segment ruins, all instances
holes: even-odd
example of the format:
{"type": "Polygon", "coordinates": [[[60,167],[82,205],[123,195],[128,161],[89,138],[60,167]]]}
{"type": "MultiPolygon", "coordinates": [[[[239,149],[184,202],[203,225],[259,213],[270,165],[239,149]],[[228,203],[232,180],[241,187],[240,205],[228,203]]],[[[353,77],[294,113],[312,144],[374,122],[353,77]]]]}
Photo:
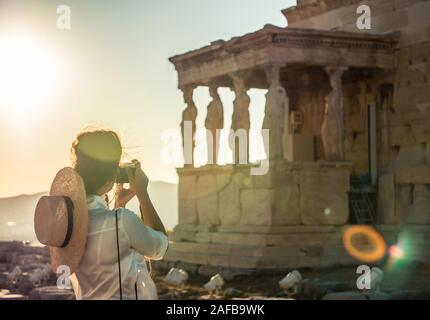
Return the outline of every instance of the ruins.
{"type": "Polygon", "coordinates": [[[235,94],[232,128],[249,131],[249,88],[267,89],[263,129],[270,129],[270,145],[267,156],[271,163],[267,176],[250,175],[250,170],[255,164],[206,165],[198,168],[190,165],[178,169],[179,181],[179,223],[173,232],[171,245],[165,260],[172,263],[182,262],[190,266],[208,266],[238,269],[278,269],[356,264],[343,247],[342,236],[349,226],[357,224],[372,225],[383,235],[388,245],[395,244],[401,231],[407,229],[411,234],[411,252],[417,260],[426,260],[430,254],[422,250],[430,234],[430,64],[430,0],[298,0],[297,5],[282,11],[288,21],[288,27],[284,28],[268,25],[258,31],[228,40],[213,41],[209,46],[170,58],[178,73],[179,88],[184,92],[187,107],[183,114],[183,121],[191,121],[195,133],[197,110],[192,99],[192,91],[199,86],[209,86],[214,100],[208,108],[206,126],[211,132],[222,127],[222,102],[217,97],[217,88],[229,87],[235,94]],[[362,30],[357,27],[357,8],[364,4],[371,9],[371,28],[362,30]]]}
{"type": "Polygon", "coordinates": [[[0,241],[0,301],[7,300],[71,300],[75,299],[73,291],[69,289],[58,289],[57,276],[51,271],[49,248],[40,246],[34,246],[29,243],[16,241],[11,242],[5,241],[0,241]]]}

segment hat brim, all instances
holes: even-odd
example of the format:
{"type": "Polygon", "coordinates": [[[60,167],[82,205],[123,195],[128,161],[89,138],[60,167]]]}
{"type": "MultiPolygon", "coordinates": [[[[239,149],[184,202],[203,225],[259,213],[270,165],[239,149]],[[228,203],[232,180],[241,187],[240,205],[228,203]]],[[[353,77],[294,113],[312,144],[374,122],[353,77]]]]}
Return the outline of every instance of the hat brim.
{"type": "Polygon", "coordinates": [[[72,168],[64,168],[58,172],[52,183],[50,193],[51,196],[65,196],[70,198],[74,204],[73,217],[73,228],[71,237],[67,246],[63,248],[53,247],[49,247],[51,256],[51,265],[52,269],[56,274],[59,266],[65,266],[70,268],[70,274],[73,274],[77,269],[85,251],[86,243],[88,232],[88,213],[85,188],[83,180],[77,172],[72,168]]]}

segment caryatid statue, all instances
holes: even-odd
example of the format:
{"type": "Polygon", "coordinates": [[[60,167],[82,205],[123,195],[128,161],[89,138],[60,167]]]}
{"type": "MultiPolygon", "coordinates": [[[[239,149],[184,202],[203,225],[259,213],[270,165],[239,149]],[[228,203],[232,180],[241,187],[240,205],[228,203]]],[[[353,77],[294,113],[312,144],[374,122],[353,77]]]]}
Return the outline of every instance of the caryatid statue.
{"type": "Polygon", "coordinates": [[[220,133],[224,126],[224,115],[223,106],[222,102],[218,93],[218,89],[216,86],[210,85],[209,90],[212,100],[209,104],[207,110],[207,116],[205,122],[205,127],[207,130],[207,137],[208,159],[208,164],[216,164],[218,156],[219,149],[220,133]]]}
{"type": "Polygon", "coordinates": [[[283,149],[285,134],[288,128],[289,119],[288,121],[289,109],[289,99],[286,91],[280,81],[280,66],[270,66],[266,68],[266,73],[269,84],[270,84],[266,96],[265,117],[263,123],[263,129],[269,130],[269,145],[268,143],[269,150],[265,150],[269,159],[282,159],[284,155],[283,149]]]}
{"type": "Polygon", "coordinates": [[[181,132],[183,140],[183,144],[184,160],[185,166],[194,166],[194,161],[195,139],[194,139],[196,131],[196,120],[198,113],[198,111],[193,100],[193,95],[194,87],[188,86],[182,89],[184,96],[184,101],[187,106],[182,115],[181,128],[181,132]]]}
{"type": "Polygon", "coordinates": [[[249,142],[250,120],[249,108],[250,102],[250,97],[248,96],[245,84],[245,76],[241,73],[236,73],[231,76],[233,80],[233,88],[236,97],[233,104],[234,108],[233,110],[232,123],[229,141],[230,147],[233,152],[234,158],[233,163],[239,163],[243,164],[248,163],[249,155],[249,142]]]}
{"type": "Polygon", "coordinates": [[[329,160],[340,161],[344,160],[345,121],[343,100],[342,83],[342,75],[347,68],[343,67],[328,67],[326,70],[330,78],[330,83],[332,90],[326,98],[324,121],[322,126],[321,135],[326,158],[329,160]]]}

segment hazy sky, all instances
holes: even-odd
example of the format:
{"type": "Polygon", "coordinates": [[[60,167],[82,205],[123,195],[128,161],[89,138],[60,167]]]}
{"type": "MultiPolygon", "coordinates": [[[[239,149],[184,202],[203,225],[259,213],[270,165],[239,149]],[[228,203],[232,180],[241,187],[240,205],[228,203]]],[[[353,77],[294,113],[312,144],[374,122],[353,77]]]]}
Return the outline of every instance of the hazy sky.
{"type": "MultiPolygon", "coordinates": [[[[280,10],[295,4],[294,0],[125,0],[85,0],[41,1],[0,0],[0,197],[48,190],[50,182],[58,169],[69,164],[69,150],[71,142],[78,130],[88,123],[96,123],[116,130],[121,134],[131,156],[142,160],[144,168],[152,180],[177,181],[175,166],[163,164],[160,157],[163,146],[161,135],[166,129],[179,128],[181,113],[184,108],[181,92],[177,88],[177,74],[167,58],[204,46],[217,39],[227,39],[260,29],[267,23],[286,27],[286,21],[280,10]],[[71,7],[71,31],[57,30],[57,7],[63,3],[71,7]]],[[[255,111],[254,121],[261,121],[264,92],[251,92],[251,112],[255,111]]],[[[202,88],[195,93],[195,100],[200,112],[198,122],[202,125],[208,100],[208,91],[202,88]]],[[[226,111],[226,125],[229,127],[233,96],[227,89],[221,89],[226,111]]]]}

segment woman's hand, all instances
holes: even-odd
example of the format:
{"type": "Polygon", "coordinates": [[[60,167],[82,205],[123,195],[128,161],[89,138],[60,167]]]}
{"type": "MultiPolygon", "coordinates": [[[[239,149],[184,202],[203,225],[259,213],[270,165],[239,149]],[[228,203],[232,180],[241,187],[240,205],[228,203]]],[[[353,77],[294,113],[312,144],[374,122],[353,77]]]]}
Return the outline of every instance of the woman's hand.
{"type": "Polygon", "coordinates": [[[138,160],[134,160],[132,161],[135,165],[135,170],[134,175],[132,169],[130,168],[126,168],[126,171],[129,179],[130,189],[132,189],[138,197],[142,196],[147,194],[147,190],[149,182],[148,178],[141,168],[141,164],[138,160]]]}
{"type": "Polygon", "coordinates": [[[115,197],[115,208],[125,208],[127,204],[136,194],[134,191],[135,190],[123,188],[123,184],[117,184],[116,188],[115,197]]]}
{"type": "Polygon", "coordinates": [[[139,201],[142,221],[148,226],[153,229],[167,235],[166,231],[162,222],[155,209],[149,196],[147,191],[149,180],[145,173],[142,171],[140,162],[136,160],[133,160],[136,169],[134,175],[132,169],[127,167],[127,174],[129,179],[130,187],[136,194],[139,201]]]}

